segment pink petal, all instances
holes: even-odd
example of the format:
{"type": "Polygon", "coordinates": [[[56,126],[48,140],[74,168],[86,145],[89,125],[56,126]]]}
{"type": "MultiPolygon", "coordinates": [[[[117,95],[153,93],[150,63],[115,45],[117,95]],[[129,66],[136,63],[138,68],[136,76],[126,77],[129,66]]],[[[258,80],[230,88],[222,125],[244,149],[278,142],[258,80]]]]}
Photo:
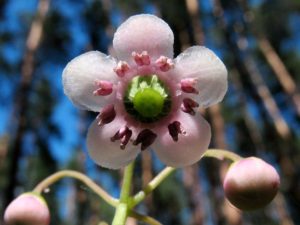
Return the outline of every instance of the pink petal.
{"type": "Polygon", "coordinates": [[[264,207],[271,202],[276,195],[278,191],[280,184],[280,178],[277,172],[274,167],[262,160],[256,157],[247,157],[249,158],[244,158],[232,164],[226,174],[223,185],[225,194],[226,196],[233,205],[242,210],[255,210],[264,207]]]}
{"type": "Polygon", "coordinates": [[[63,72],[63,85],[65,94],[69,97],[74,104],[80,108],[98,112],[103,106],[109,102],[113,101],[114,97],[114,91],[112,94],[105,96],[97,96],[92,93],[97,90],[98,86],[96,85],[96,81],[108,81],[113,83],[117,83],[118,77],[113,70],[117,66],[115,59],[97,51],[90,51],[79,56],[70,61],[65,68],[63,72]]]}
{"type": "Polygon", "coordinates": [[[204,151],[207,149],[210,142],[211,134],[210,126],[204,118],[198,113],[194,116],[183,112],[180,112],[178,116],[175,120],[180,122],[182,127],[186,134],[178,134],[178,142],[175,142],[167,131],[163,132],[159,134],[157,140],[154,144],[153,148],[161,161],[165,163],[167,166],[178,167],[182,167],[190,165],[195,163],[199,161],[204,151]]]}
{"type": "Polygon", "coordinates": [[[91,125],[88,132],[87,139],[87,146],[90,157],[99,165],[106,168],[113,169],[119,169],[126,166],[133,160],[134,160],[140,151],[139,151],[138,147],[132,145],[130,142],[127,144],[125,149],[121,149],[119,141],[112,142],[111,139],[122,126],[123,121],[116,117],[111,123],[101,126],[97,125],[96,119],[91,125]]]}
{"type": "Polygon", "coordinates": [[[132,61],[132,53],[135,52],[139,54],[146,50],[152,58],[153,61],[163,55],[173,59],[173,46],[174,38],[173,33],[169,26],[161,19],[153,15],[145,14],[133,16],[120,25],[114,36],[113,43],[114,48],[119,59],[127,61],[132,61]]]}
{"type": "Polygon", "coordinates": [[[10,203],[6,209],[4,214],[4,218],[5,224],[9,225],[20,224],[45,225],[50,224],[50,213],[47,205],[43,198],[32,193],[24,193],[19,196],[10,203]]]}
{"type": "Polygon", "coordinates": [[[226,68],[220,59],[210,50],[204,47],[200,46],[194,46],[187,49],[182,53],[175,59],[175,71],[179,80],[182,80],[187,78],[196,80],[196,84],[194,86],[199,93],[200,94],[188,94],[191,96],[198,102],[200,106],[205,107],[218,103],[222,100],[227,90],[227,72],[226,68]]]}

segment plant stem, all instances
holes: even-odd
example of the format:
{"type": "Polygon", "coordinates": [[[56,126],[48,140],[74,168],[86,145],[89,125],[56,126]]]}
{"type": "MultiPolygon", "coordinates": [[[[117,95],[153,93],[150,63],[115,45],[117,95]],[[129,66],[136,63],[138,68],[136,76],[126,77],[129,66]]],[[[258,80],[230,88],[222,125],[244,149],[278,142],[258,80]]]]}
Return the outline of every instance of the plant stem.
{"type": "Polygon", "coordinates": [[[169,167],[167,167],[159,173],[155,178],[148,183],[146,187],[142,188],[144,189],[140,191],[133,197],[132,206],[133,207],[138,204],[149,194],[167,177],[174,171],[175,171],[175,168],[169,167]]]}
{"type": "Polygon", "coordinates": [[[123,180],[122,189],[121,187],[120,201],[118,205],[117,206],[114,218],[112,224],[113,225],[125,225],[126,220],[128,215],[129,207],[130,193],[132,180],[134,167],[134,162],[132,162],[126,167],[125,168],[123,180]]]}
{"type": "Polygon", "coordinates": [[[220,160],[228,159],[234,162],[242,159],[242,157],[230,151],[225,150],[221,149],[208,149],[202,156],[202,158],[207,157],[211,157],[216,158],[220,160]]]}
{"type": "Polygon", "coordinates": [[[97,194],[100,197],[109,204],[115,207],[117,206],[119,201],[111,196],[97,184],[84,174],[76,171],[68,170],[63,170],[53,174],[42,181],[33,189],[33,192],[40,194],[41,194],[43,190],[47,188],[51,185],[63,178],[68,177],[74,178],[81,181],[97,194]]]}
{"type": "Polygon", "coordinates": [[[125,225],[127,219],[128,213],[128,204],[124,203],[122,203],[120,202],[117,207],[115,213],[112,223],[112,225],[125,225]]]}
{"type": "MultiPolygon", "coordinates": [[[[149,194],[168,176],[176,169],[171,167],[167,167],[159,173],[154,179],[150,181],[148,185],[139,192],[133,197],[132,206],[133,207],[138,204],[149,194]]],[[[202,156],[202,158],[207,157],[212,157],[216,158],[220,160],[224,160],[226,158],[234,162],[239,160],[243,158],[240,156],[230,151],[225,150],[221,149],[208,149],[202,156]]]]}
{"type": "Polygon", "coordinates": [[[123,203],[128,203],[129,195],[130,197],[131,186],[133,174],[134,166],[134,162],[132,162],[126,167],[125,168],[124,174],[122,187],[120,197],[120,202],[123,203]]]}

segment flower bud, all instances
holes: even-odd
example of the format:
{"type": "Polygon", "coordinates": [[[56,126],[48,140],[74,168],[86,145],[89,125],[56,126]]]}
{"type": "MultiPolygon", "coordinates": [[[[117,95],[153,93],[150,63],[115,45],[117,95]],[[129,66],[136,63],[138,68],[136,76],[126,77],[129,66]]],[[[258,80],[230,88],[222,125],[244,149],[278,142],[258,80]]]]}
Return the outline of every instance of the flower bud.
{"type": "Polygon", "coordinates": [[[260,159],[255,157],[250,157],[238,161],[232,164],[227,173],[224,180],[223,186],[225,193],[225,195],[232,204],[236,207],[242,210],[253,210],[261,208],[265,206],[272,201],[277,193],[279,187],[280,181],[279,175],[276,171],[271,165],[260,159]]]}
{"type": "Polygon", "coordinates": [[[50,221],[50,214],[47,205],[45,201],[41,196],[31,192],[32,193],[25,193],[21,195],[11,202],[5,211],[4,216],[4,220],[6,225],[49,225],[50,221]]]}

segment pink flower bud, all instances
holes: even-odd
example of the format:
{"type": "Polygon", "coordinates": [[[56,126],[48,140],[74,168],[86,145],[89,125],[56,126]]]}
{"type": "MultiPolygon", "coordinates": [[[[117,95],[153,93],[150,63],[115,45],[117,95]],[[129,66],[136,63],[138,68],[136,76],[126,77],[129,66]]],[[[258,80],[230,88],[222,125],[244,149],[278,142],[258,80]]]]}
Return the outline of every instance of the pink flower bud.
{"type": "Polygon", "coordinates": [[[253,210],[261,208],[265,206],[271,202],[277,193],[280,183],[280,179],[278,174],[274,168],[271,165],[260,159],[255,157],[250,157],[241,160],[232,164],[227,173],[225,177],[223,185],[226,196],[231,203],[236,207],[242,210],[253,210]]]}
{"type": "Polygon", "coordinates": [[[32,193],[24,193],[11,202],[5,211],[4,216],[4,220],[6,225],[49,225],[50,221],[50,214],[46,203],[42,197],[36,194],[32,193]]]}

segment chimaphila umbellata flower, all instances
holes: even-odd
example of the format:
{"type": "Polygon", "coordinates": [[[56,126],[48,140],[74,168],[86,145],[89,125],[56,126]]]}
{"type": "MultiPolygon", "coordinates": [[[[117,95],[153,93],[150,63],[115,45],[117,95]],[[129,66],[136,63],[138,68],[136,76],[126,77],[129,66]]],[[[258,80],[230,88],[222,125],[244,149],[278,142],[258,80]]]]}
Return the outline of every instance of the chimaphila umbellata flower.
{"type": "Polygon", "coordinates": [[[209,144],[211,136],[210,126],[197,110],[198,106],[207,107],[222,100],[227,89],[227,71],[221,60],[210,50],[201,46],[194,46],[187,49],[173,60],[173,48],[174,36],[169,26],[161,19],[152,15],[143,14],[131,17],[118,28],[113,39],[113,46],[117,59],[97,51],[88,52],[73,59],[65,68],[63,74],[63,82],[65,94],[71,99],[73,103],[83,109],[100,112],[98,116],[89,129],[87,137],[87,148],[92,159],[101,166],[116,169],[126,166],[137,156],[140,151],[151,147],[162,161],[168,166],[183,167],[197,162],[209,144]]]}

